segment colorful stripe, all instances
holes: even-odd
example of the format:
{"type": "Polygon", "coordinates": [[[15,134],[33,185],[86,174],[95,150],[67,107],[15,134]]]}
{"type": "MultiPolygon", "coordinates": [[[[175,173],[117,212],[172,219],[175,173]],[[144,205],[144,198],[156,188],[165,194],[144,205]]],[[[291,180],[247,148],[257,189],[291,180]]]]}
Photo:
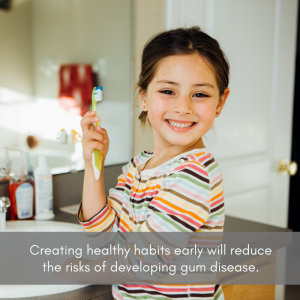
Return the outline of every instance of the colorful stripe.
{"type": "MultiPolygon", "coordinates": [[[[155,154],[151,151],[143,151],[122,168],[123,173],[119,176],[116,188],[110,189],[107,204],[99,213],[89,220],[83,221],[81,217],[81,206],[78,215],[79,220],[85,231],[90,232],[100,231],[115,232],[222,232],[224,224],[224,198],[222,186],[222,174],[219,166],[211,154],[204,149],[194,149],[175,158],[157,168],[138,172],[141,167],[155,154]]],[[[224,299],[221,286],[217,285],[169,285],[158,285],[154,286],[144,285],[113,285],[113,295],[115,299],[224,299]]]]}

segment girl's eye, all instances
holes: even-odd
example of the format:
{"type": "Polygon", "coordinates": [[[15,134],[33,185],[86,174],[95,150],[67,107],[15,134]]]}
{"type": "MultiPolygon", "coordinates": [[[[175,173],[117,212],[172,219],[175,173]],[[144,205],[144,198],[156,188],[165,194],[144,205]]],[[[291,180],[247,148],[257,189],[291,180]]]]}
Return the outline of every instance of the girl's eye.
{"type": "Polygon", "coordinates": [[[174,95],[174,93],[170,90],[163,90],[159,92],[162,93],[170,95],[174,95]]]}
{"type": "Polygon", "coordinates": [[[193,96],[200,97],[209,97],[209,96],[202,93],[197,93],[193,96]]]}

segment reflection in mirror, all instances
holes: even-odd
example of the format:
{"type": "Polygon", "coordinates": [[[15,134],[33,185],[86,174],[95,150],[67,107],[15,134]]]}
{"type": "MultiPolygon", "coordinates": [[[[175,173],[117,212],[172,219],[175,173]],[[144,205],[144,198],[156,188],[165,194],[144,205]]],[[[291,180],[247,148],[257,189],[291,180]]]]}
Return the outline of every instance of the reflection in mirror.
{"type": "MultiPolygon", "coordinates": [[[[31,163],[36,169],[39,155],[45,155],[53,174],[75,169],[80,170],[84,169],[82,153],[80,120],[86,111],[91,109],[91,90],[93,86],[103,85],[105,98],[97,104],[97,112],[101,119],[101,125],[107,130],[110,140],[110,149],[104,165],[112,165],[128,161],[132,155],[133,78],[132,57],[132,23],[132,0],[12,0],[10,10],[0,10],[0,25],[2,29],[0,33],[0,146],[0,165],[5,166],[5,147],[22,150],[29,153],[31,163]]],[[[11,171],[16,172],[20,157],[18,151],[8,151],[12,166],[11,171]]]]}

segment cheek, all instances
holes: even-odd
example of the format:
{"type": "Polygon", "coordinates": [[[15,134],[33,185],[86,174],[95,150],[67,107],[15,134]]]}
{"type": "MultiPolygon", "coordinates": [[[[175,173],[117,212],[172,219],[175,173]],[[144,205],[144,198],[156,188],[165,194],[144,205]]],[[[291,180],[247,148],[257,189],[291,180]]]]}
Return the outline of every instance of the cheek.
{"type": "Polygon", "coordinates": [[[168,106],[166,102],[158,96],[151,98],[151,100],[149,104],[149,109],[148,114],[150,122],[152,121],[150,120],[154,120],[163,118],[165,113],[168,111],[168,106]]]}
{"type": "Polygon", "coordinates": [[[215,108],[213,105],[202,105],[198,110],[198,114],[200,117],[200,121],[201,119],[202,123],[213,124],[214,122],[216,109],[215,108]]]}

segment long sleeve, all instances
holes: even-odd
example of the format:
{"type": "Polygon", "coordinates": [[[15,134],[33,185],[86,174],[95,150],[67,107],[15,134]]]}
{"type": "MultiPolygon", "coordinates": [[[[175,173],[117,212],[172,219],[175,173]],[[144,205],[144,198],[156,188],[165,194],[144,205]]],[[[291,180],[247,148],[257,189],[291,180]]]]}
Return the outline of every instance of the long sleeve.
{"type": "Polygon", "coordinates": [[[96,214],[91,219],[87,220],[82,220],[81,205],[80,206],[78,214],[78,219],[83,228],[85,232],[117,232],[120,219],[121,209],[122,211],[123,196],[124,190],[126,183],[126,178],[130,163],[129,163],[122,168],[123,173],[118,177],[118,182],[115,188],[111,188],[109,191],[109,195],[107,198],[107,204],[96,214]]]}

